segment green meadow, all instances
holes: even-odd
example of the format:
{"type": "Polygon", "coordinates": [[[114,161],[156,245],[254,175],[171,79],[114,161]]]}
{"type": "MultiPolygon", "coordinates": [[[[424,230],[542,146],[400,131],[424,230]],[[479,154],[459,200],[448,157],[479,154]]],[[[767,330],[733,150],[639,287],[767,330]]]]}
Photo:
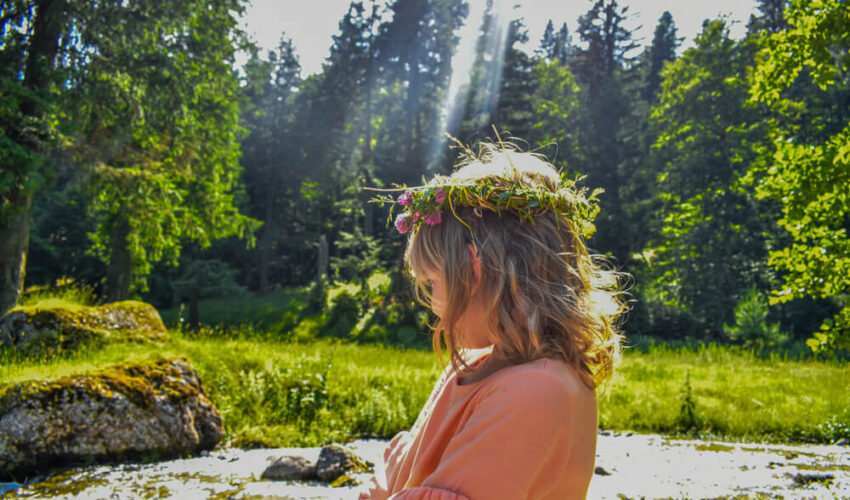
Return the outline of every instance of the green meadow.
{"type": "MultiPolygon", "coordinates": [[[[54,378],[98,369],[109,364],[163,357],[183,357],[191,361],[202,377],[206,391],[225,419],[228,445],[244,447],[307,446],[364,436],[387,437],[412,426],[442,368],[435,354],[424,348],[403,348],[325,338],[306,341],[281,340],[279,335],[255,326],[204,328],[192,333],[173,327],[167,341],[147,344],[118,343],[99,348],[92,347],[50,358],[27,358],[0,348],[0,386],[5,387],[24,380],[54,378]]],[[[675,348],[657,345],[626,349],[615,377],[598,390],[601,428],[617,431],[650,432],[731,440],[829,443],[850,437],[850,369],[845,362],[763,358],[734,347],[713,345],[675,348]]]]}

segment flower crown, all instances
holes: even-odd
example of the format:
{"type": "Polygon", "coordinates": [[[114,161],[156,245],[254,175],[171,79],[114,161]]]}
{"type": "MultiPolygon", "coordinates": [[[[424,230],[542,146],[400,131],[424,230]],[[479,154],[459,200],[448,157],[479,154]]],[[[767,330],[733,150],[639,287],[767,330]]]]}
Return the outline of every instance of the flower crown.
{"type": "Polygon", "coordinates": [[[572,181],[562,179],[557,190],[553,191],[542,184],[528,183],[496,174],[476,179],[452,179],[439,175],[426,184],[414,187],[396,184],[394,189],[371,189],[375,191],[402,192],[398,199],[389,194],[377,196],[370,201],[391,204],[387,225],[391,222],[396,205],[404,207],[404,211],[395,218],[395,228],[402,234],[418,229],[422,224],[435,225],[442,222],[443,214],[446,209],[471,231],[471,227],[457,214],[456,207],[463,206],[472,207],[475,214],[481,218],[484,210],[489,210],[501,216],[503,212],[515,213],[520,219],[535,225],[534,217],[553,212],[557,215],[556,221],[560,224],[561,217],[573,223],[571,228],[587,239],[596,231],[593,221],[598,212],[597,197],[603,190],[597,189],[587,195],[587,189],[575,186],[581,178],[572,181]]]}

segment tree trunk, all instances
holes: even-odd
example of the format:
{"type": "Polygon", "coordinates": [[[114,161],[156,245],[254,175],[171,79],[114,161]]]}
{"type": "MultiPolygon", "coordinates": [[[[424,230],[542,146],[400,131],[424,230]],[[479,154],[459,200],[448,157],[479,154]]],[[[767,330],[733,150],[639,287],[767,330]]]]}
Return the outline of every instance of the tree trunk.
{"type": "MultiPolygon", "coordinates": [[[[26,88],[34,93],[33,97],[24,96],[19,107],[25,123],[30,119],[41,120],[44,114],[43,104],[38,95],[44,89],[49,88],[51,80],[65,8],[65,0],[42,0],[36,3],[32,34],[30,41],[23,81],[26,88]]],[[[12,212],[0,213],[0,316],[16,305],[24,284],[29,237],[30,220],[33,195],[32,191],[14,186],[1,197],[13,202],[12,212]]],[[[14,129],[6,131],[6,135],[22,145],[30,152],[39,152],[41,139],[14,129]]],[[[35,170],[38,165],[31,165],[26,168],[35,170]]]]}
{"type": "Polygon", "coordinates": [[[266,213],[264,223],[263,232],[258,243],[258,265],[259,291],[264,292],[268,290],[269,286],[268,274],[270,249],[273,245],[273,238],[271,225],[273,216],[272,201],[270,195],[266,200],[266,213]]]}
{"type": "Polygon", "coordinates": [[[111,250],[106,279],[105,289],[107,302],[113,302],[127,300],[129,296],[132,273],[132,258],[128,246],[128,238],[130,230],[129,221],[119,215],[116,220],[113,230],[111,250]]]}
{"type": "Polygon", "coordinates": [[[318,245],[318,261],[317,278],[320,282],[325,275],[327,277],[329,256],[328,245],[325,235],[320,235],[318,245]]]}
{"type": "Polygon", "coordinates": [[[12,216],[6,221],[0,218],[0,316],[2,316],[17,304],[17,300],[23,288],[26,268],[26,258],[29,240],[29,232],[32,195],[28,195],[24,201],[24,208],[18,213],[12,216]]]}

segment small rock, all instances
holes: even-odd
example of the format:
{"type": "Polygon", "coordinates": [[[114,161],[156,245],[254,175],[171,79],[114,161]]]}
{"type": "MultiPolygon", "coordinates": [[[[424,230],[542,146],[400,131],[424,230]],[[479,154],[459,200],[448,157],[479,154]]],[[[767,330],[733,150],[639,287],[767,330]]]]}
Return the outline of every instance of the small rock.
{"type": "Polygon", "coordinates": [[[265,470],[260,477],[263,479],[276,480],[307,480],[316,478],[316,464],[301,456],[285,456],[277,459],[269,466],[265,470]]]}
{"type": "Polygon", "coordinates": [[[607,430],[604,430],[599,432],[599,434],[603,436],[611,436],[612,434],[612,432],[607,430]]]}
{"type": "Polygon", "coordinates": [[[594,470],[594,474],[602,476],[608,476],[612,474],[606,470],[602,467],[600,466],[596,466],[594,470]]]}
{"type": "Polygon", "coordinates": [[[842,438],[834,443],[834,444],[839,445],[846,445],[848,444],[848,440],[846,438],[842,438]]]}
{"type": "Polygon", "coordinates": [[[351,450],[339,444],[332,444],[322,448],[317,463],[317,475],[322,481],[332,482],[344,474],[351,473],[373,472],[374,464],[359,457],[351,450]]]}

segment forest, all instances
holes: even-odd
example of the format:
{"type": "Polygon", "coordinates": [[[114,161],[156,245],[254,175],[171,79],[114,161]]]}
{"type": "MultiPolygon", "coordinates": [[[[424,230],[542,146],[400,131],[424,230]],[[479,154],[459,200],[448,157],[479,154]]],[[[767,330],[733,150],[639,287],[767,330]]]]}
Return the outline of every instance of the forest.
{"type": "MultiPolygon", "coordinates": [[[[669,12],[658,18],[652,39],[643,47],[625,27],[630,11],[615,0],[594,0],[579,19],[552,19],[532,54],[520,47],[529,40],[526,25],[488,0],[483,19],[471,19],[464,0],[354,0],[340,22],[321,72],[303,78],[293,42],[282,32],[278,49],[264,54],[238,26],[246,1],[3,0],[0,19],[0,316],[40,290],[77,286],[104,303],[139,297],[193,328],[216,321],[201,308],[204,301],[280,297],[277,331],[283,338],[300,329],[368,342],[410,344],[404,339],[427,334],[428,316],[416,305],[401,264],[404,237],[387,227],[387,208],[370,202],[369,187],[418,184],[436,173],[450,173],[456,157],[449,136],[469,145],[498,135],[547,156],[567,177],[603,191],[591,247],[626,275],[631,310],[623,326],[632,345],[645,341],[735,344],[756,352],[776,351],[847,359],[850,335],[850,4],[839,0],[759,0],[742,39],[731,38],[727,19],[709,19],[686,51],[669,12]],[[478,26],[470,68],[455,65],[461,29],[469,22],[478,26]],[[328,291],[342,284],[352,285],[329,298],[328,291]]],[[[250,323],[259,320],[246,313],[231,322],[250,323]]]]}

